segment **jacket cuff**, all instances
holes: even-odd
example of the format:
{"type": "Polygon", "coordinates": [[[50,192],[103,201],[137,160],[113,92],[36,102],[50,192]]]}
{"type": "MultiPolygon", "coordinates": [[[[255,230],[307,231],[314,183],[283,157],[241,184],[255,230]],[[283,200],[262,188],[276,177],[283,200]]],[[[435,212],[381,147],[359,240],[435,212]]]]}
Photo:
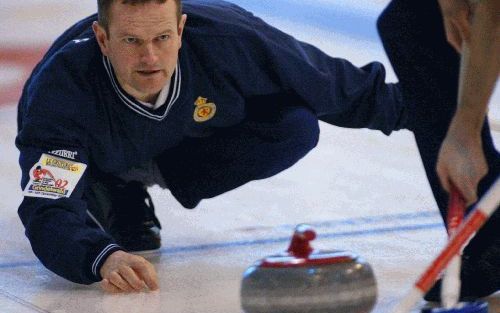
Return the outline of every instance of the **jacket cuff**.
{"type": "Polygon", "coordinates": [[[96,279],[96,281],[101,281],[102,279],[101,275],[100,274],[100,270],[103,264],[106,260],[109,255],[116,251],[123,250],[125,250],[123,248],[118,245],[113,243],[114,244],[109,244],[105,247],[100,252],[97,256],[92,264],[92,273],[96,279]]]}

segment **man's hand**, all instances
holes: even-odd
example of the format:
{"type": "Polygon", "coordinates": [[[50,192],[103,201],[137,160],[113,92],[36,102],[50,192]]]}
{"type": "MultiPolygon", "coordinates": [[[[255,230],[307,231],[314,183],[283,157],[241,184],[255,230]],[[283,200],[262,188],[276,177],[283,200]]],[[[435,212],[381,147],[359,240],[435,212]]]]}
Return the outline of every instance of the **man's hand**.
{"type": "Polygon", "coordinates": [[[451,188],[450,183],[453,183],[463,196],[468,206],[477,201],[477,188],[479,181],[488,173],[488,167],[483,152],[480,132],[471,130],[457,122],[452,122],[449,130],[440,150],[437,165],[437,172],[442,185],[445,190],[449,192],[451,188]]]}
{"type": "Polygon", "coordinates": [[[152,264],[142,257],[124,252],[125,251],[116,251],[109,256],[101,268],[100,273],[103,279],[101,282],[101,286],[104,290],[112,293],[135,292],[144,291],[148,289],[152,291],[158,290],[158,280],[156,272],[152,264]]]}
{"type": "Polygon", "coordinates": [[[473,8],[467,0],[437,0],[441,9],[447,40],[454,48],[457,52],[461,53],[461,49],[463,41],[468,42],[470,37],[470,29],[471,25],[470,20],[473,13],[473,8]]]}

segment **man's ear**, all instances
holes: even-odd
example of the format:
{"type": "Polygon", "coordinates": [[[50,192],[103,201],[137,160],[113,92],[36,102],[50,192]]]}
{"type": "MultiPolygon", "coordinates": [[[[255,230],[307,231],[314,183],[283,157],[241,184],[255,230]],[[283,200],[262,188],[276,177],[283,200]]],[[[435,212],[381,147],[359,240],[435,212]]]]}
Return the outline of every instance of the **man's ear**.
{"type": "Polygon", "coordinates": [[[108,47],[107,42],[108,40],[106,31],[102,26],[101,27],[97,21],[93,21],[92,28],[94,32],[97,41],[100,47],[101,51],[103,55],[108,56],[108,47]]]}
{"type": "Polygon", "coordinates": [[[182,37],[185,25],[187,19],[187,15],[185,14],[183,14],[180,19],[178,27],[179,43],[179,49],[181,48],[182,44],[182,37]]]}

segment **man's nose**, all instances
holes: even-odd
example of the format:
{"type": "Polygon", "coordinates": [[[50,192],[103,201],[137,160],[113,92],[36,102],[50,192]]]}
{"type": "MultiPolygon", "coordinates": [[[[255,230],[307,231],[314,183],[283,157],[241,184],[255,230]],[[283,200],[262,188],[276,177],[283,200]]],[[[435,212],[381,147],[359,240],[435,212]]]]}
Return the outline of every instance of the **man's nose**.
{"type": "Polygon", "coordinates": [[[151,43],[148,43],[144,44],[141,55],[141,62],[145,64],[153,64],[157,63],[158,59],[158,55],[153,43],[149,42],[151,43]]]}

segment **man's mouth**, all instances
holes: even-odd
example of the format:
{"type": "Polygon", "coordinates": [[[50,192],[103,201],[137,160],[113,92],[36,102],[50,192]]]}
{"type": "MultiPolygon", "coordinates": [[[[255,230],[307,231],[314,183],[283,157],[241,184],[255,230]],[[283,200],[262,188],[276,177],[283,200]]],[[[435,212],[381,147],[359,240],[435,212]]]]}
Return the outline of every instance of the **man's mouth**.
{"type": "Polygon", "coordinates": [[[151,76],[157,74],[161,72],[160,70],[139,70],[137,71],[140,75],[147,76],[151,76]]]}

